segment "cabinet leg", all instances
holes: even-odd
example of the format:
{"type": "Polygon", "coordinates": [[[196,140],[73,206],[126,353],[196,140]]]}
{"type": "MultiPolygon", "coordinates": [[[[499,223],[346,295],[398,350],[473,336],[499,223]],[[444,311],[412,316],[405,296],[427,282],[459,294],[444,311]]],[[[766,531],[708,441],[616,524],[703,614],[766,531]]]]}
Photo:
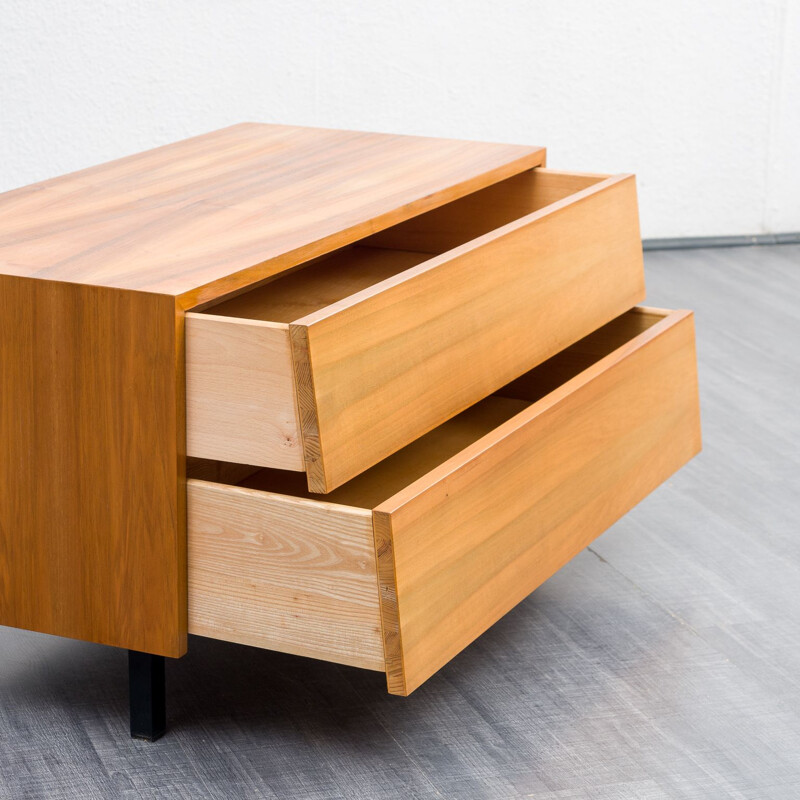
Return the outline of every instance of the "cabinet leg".
{"type": "Polygon", "coordinates": [[[166,729],[165,657],[129,650],[130,725],[131,737],[155,742],[161,737],[166,729]]]}

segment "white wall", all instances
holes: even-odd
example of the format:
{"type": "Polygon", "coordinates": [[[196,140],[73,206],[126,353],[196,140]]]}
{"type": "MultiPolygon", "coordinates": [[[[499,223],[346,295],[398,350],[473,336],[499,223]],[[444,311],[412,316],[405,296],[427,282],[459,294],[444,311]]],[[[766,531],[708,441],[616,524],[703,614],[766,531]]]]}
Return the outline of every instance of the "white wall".
{"type": "Polygon", "coordinates": [[[594,171],[635,171],[638,175],[644,237],[724,235],[800,231],[800,0],[476,0],[347,0],[270,2],[265,0],[0,0],[0,191],[243,120],[267,121],[548,145],[550,167],[594,171]]]}

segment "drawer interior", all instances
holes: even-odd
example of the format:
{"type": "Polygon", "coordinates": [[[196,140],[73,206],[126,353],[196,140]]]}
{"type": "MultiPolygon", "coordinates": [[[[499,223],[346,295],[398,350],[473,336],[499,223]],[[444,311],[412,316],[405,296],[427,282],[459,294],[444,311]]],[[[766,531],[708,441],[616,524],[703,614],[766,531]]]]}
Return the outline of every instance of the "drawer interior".
{"type": "Polygon", "coordinates": [[[548,207],[606,179],[605,175],[561,172],[538,168],[514,176],[385,230],[283,273],[258,287],[207,309],[210,314],[278,323],[291,323],[471,241],[481,236],[548,207]]]}
{"type": "Polygon", "coordinates": [[[204,475],[202,463],[194,466],[194,474],[248,488],[302,498],[320,499],[327,502],[365,509],[374,508],[534,403],[663,319],[665,312],[636,308],[624,314],[494,393],[331,492],[324,495],[309,493],[303,474],[274,469],[262,469],[245,476],[204,475]]]}

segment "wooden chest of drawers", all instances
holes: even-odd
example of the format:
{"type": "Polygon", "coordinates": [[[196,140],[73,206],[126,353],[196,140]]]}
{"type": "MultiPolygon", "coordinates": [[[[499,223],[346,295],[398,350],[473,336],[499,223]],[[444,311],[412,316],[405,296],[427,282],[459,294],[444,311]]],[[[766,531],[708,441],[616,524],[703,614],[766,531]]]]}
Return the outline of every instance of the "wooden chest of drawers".
{"type": "Polygon", "coordinates": [[[149,656],[181,656],[189,632],[385,671],[390,692],[407,695],[697,452],[700,441],[692,314],[643,308],[644,286],[634,178],[548,170],[542,148],[245,124],[0,195],[0,460],[0,623],[119,646],[149,656]]]}

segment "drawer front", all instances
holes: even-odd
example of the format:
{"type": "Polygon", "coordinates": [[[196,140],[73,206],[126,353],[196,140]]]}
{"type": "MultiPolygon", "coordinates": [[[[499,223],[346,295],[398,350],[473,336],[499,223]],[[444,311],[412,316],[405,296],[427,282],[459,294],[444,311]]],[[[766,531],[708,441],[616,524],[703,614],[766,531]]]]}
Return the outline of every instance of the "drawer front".
{"type": "Polygon", "coordinates": [[[644,289],[634,176],[607,179],[309,316],[290,325],[306,466],[312,491],[330,491],[641,301],[644,289]]]}
{"type": "Polygon", "coordinates": [[[389,691],[407,695],[551,575],[701,449],[693,320],[689,312],[675,312],[542,398],[466,450],[376,508],[374,512],[389,691]]]}
{"type": "Polygon", "coordinates": [[[236,479],[212,468],[193,473],[216,481],[239,480],[238,486],[189,480],[189,632],[386,671],[389,691],[402,696],[411,692],[701,449],[693,318],[690,313],[635,308],[331,493],[324,503],[307,492],[302,474],[266,469],[236,479]]]}

